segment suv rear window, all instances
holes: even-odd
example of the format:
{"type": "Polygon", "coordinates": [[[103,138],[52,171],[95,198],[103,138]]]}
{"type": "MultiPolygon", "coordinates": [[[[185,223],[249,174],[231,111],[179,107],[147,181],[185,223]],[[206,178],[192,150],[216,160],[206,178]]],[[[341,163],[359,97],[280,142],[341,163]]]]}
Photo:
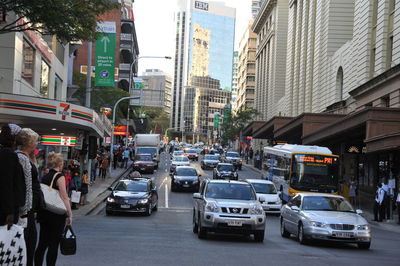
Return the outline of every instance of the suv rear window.
{"type": "Polygon", "coordinates": [[[222,199],[245,200],[256,200],[256,196],[254,191],[251,185],[243,183],[244,184],[236,183],[208,183],[207,190],[205,196],[209,198],[222,199]]]}

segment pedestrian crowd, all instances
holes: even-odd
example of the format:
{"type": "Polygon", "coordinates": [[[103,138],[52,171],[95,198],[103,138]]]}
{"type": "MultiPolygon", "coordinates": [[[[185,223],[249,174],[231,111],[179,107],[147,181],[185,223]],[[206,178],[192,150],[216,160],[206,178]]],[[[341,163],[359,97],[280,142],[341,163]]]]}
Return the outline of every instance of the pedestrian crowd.
{"type": "Polygon", "coordinates": [[[398,219],[397,223],[400,224],[400,187],[396,194],[394,190],[389,187],[387,178],[382,181],[382,183],[377,184],[377,189],[375,194],[374,209],[373,208],[374,214],[374,221],[381,222],[385,220],[390,220],[391,218],[392,211],[395,211],[397,208],[398,215],[398,219]]]}

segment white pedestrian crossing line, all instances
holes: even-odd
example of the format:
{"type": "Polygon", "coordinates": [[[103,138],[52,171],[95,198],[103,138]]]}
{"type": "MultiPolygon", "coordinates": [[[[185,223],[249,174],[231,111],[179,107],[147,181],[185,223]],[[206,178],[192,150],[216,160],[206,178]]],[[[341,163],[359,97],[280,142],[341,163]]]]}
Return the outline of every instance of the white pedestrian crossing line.
{"type": "Polygon", "coordinates": [[[168,186],[169,185],[165,184],[165,208],[169,208],[168,201],[168,186]]]}

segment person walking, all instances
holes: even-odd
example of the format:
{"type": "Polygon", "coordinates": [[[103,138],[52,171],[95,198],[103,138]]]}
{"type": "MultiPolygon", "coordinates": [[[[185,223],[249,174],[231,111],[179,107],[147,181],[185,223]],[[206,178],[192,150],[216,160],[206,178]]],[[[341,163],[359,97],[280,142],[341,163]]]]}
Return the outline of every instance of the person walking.
{"type": "Polygon", "coordinates": [[[86,170],[84,170],[81,179],[81,187],[80,192],[81,190],[81,196],[80,205],[85,205],[86,200],[86,196],[88,193],[89,182],[88,171],[86,170]]]}
{"type": "Polygon", "coordinates": [[[379,183],[377,186],[376,195],[375,193],[374,211],[374,221],[382,222],[383,216],[384,218],[384,213],[382,213],[383,207],[382,208],[384,197],[384,191],[382,188],[382,184],[379,183]]]}
{"type": "Polygon", "coordinates": [[[396,202],[398,214],[398,224],[400,224],[400,188],[398,188],[396,202]]]}
{"type": "Polygon", "coordinates": [[[90,184],[96,183],[95,182],[97,174],[97,169],[99,165],[98,162],[99,162],[98,160],[99,156],[97,154],[96,158],[94,158],[91,162],[91,167],[90,180],[90,184]]]}
{"type": "Polygon", "coordinates": [[[27,266],[33,265],[34,256],[37,240],[37,234],[35,218],[35,213],[45,206],[43,194],[41,190],[40,183],[38,177],[38,170],[35,164],[36,160],[35,156],[33,154],[36,148],[39,136],[36,132],[28,128],[23,128],[17,136],[17,144],[19,144],[19,149],[17,152],[21,166],[23,167],[26,185],[26,199],[21,218],[27,218],[24,231],[27,251],[27,266]]]}
{"type": "Polygon", "coordinates": [[[42,183],[50,186],[54,178],[52,188],[58,190],[61,198],[66,206],[67,213],[63,215],[56,214],[46,210],[40,210],[37,217],[40,227],[39,243],[35,253],[34,261],[36,266],[43,265],[44,257],[47,250],[46,259],[46,266],[56,266],[59,245],[65,225],[72,225],[72,212],[69,199],[66,188],[65,178],[61,172],[64,164],[63,155],[59,153],[50,152],[48,156],[48,162],[52,169],[50,171],[47,175],[43,177],[42,183]]]}
{"type": "Polygon", "coordinates": [[[9,124],[2,126],[0,134],[0,169],[1,173],[0,178],[0,226],[6,225],[10,227],[18,222],[19,218],[19,208],[25,205],[25,187],[24,174],[17,155],[14,151],[16,146],[16,135],[20,132],[21,128],[14,124],[9,124]]]}
{"type": "Polygon", "coordinates": [[[123,159],[122,167],[120,168],[124,168],[127,169],[128,167],[128,163],[130,156],[130,152],[128,148],[127,148],[123,151],[122,155],[123,159]]]}
{"type": "Polygon", "coordinates": [[[101,176],[103,180],[105,179],[107,174],[107,170],[109,166],[109,160],[107,156],[105,154],[104,157],[102,161],[101,168],[101,176]]]}
{"type": "Polygon", "coordinates": [[[350,202],[354,207],[356,203],[356,190],[357,188],[356,183],[353,178],[353,180],[350,182],[349,189],[349,198],[350,202]]]}
{"type": "Polygon", "coordinates": [[[382,186],[382,188],[384,192],[384,198],[382,208],[383,208],[382,213],[383,211],[383,219],[391,220],[390,219],[391,214],[390,203],[391,199],[390,190],[387,179],[383,179],[382,186]]]}

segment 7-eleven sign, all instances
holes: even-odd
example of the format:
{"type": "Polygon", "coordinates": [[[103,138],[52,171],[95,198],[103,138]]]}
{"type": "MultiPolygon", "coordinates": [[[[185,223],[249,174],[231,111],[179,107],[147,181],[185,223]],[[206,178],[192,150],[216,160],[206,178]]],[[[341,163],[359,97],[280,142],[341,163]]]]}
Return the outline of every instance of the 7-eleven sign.
{"type": "Polygon", "coordinates": [[[66,146],[75,146],[76,144],[76,137],[57,136],[41,136],[41,144],[44,145],[66,146]]]}

